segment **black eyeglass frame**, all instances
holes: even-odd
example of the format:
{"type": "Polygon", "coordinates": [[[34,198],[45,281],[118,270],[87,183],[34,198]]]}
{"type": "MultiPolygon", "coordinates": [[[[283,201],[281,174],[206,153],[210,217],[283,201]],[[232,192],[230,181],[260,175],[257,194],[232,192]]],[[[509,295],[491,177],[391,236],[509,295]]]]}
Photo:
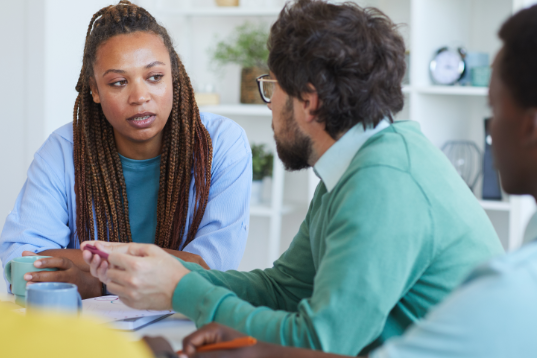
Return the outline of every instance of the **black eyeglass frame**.
{"type": "Polygon", "coordinates": [[[278,81],[273,79],[265,78],[271,76],[268,74],[264,74],[256,78],[256,80],[258,87],[259,92],[262,99],[266,104],[271,103],[271,99],[267,99],[263,93],[263,88],[262,90],[263,82],[273,83],[277,83],[278,81]]]}

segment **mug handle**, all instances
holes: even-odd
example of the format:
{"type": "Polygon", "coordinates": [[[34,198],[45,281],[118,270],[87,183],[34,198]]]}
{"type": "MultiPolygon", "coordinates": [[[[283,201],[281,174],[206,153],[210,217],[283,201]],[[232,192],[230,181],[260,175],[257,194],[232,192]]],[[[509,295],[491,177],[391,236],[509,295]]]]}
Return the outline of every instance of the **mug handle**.
{"type": "Polygon", "coordinates": [[[10,261],[5,265],[4,269],[5,275],[7,279],[7,281],[11,284],[12,284],[11,271],[12,261],[10,261]]]}
{"type": "Polygon", "coordinates": [[[78,298],[77,296],[78,302],[77,301],[78,308],[78,312],[79,316],[82,310],[82,300],[80,295],[77,290],[77,292],[78,298]]]}

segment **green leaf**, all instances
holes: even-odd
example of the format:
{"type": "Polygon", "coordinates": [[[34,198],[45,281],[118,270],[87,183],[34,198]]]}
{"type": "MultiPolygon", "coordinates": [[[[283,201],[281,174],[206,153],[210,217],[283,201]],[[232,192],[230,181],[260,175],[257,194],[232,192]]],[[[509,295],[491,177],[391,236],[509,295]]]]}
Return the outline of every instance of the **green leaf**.
{"type": "Polygon", "coordinates": [[[251,144],[252,156],[253,180],[261,180],[265,177],[269,176],[270,177],[272,176],[273,168],[273,162],[274,156],[269,150],[265,150],[265,145],[261,144],[257,145],[255,144],[251,144]]]}
{"type": "Polygon", "coordinates": [[[239,65],[244,68],[255,67],[268,68],[267,64],[269,52],[267,47],[267,43],[269,34],[265,24],[255,25],[249,22],[247,22],[235,28],[228,41],[221,41],[217,43],[212,54],[213,61],[218,65],[222,66],[233,63],[239,65]]]}

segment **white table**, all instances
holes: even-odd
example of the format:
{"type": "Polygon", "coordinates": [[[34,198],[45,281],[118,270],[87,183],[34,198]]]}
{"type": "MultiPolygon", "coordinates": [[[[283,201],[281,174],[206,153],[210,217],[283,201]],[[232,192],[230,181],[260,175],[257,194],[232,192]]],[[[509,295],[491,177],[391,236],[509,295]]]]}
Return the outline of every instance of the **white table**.
{"type": "MultiPolygon", "coordinates": [[[[133,340],[140,340],[144,335],[153,336],[162,336],[167,339],[175,350],[179,350],[182,349],[182,339],[196,330],[195,324],[180,314],[175,314],[153,324],[151,324],[139,330],[131,332],[127,332],[128,337],[133,340]]],[[[0,301],[6,301],[15,303],[15,296],[11,294],[0,293],[0,301]]]]}
{"type": "Polygon", "coordinates": [[[153,324],[151,324],[139,330],[127,333],[132,337],[133,340],[137,340],[146,335],[151,336],[162,336],[169,341],[175,351],[182,349],[182,339],[196,330],[195,323],[183,317],[185,316],[178,314],[173,315],[153,324]]]}

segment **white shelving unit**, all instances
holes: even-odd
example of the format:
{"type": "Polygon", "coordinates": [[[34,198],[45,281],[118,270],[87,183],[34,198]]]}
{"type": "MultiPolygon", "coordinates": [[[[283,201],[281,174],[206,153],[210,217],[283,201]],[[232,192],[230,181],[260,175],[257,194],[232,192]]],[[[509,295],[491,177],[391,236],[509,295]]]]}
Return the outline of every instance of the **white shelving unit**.
{"type": "Polygon", "coordinates": [[[222,104],[224,105],[206,106],[201,106],[200,111],[215,113],[226,116],[247,116],[256,117],[260,116],[269,117],[271,116],[271,112],[266,105],[244,104],[222,104]]]}
{"type": "MultiPolygon", "coordinates": [[[[409,119],[419,122],[424,133],[436,146],[440,147],[448,140],[473,140],[482,150],[484,141],[483,119],[491,115],[487,102],[488,87],[436,86],[431,83],[428,72],[429,62],[437,49],[444,46],[463,47],[470,51],[488,52],[492,60],[501,44],[496,35],[501,23],[516,10],[536,0],[356,0],[361,6],[377,6],[397,23],[402,25],[400,29],[410,54],[410,84],[402,87],[406,100],[404,109],[396,119],[409,119]]],[[[208,51],[217,36],[220,40],[235,27],[245,21],[271,23],[275,20],[280,11],[284,1],[266,0],[260,2],[271,6],[219,8],[214,5],[212,0],[144,0],[155,5],[152,11],[159,16],[178,43],[178,50],[193,81],[215,83],[224,104],[216,106],[204,106],[200,110],[220,114],[238,121],[247,131],[249,138],[261,138],[274,148],[270,126],[271,113],[265,105],[238,105],[239,79],[239,68],[227,67],[220,76],[215,76],[210,67],[208,51]]],[[[521,244],[525,225],[536,208],[532,199],[525,197],[505,197],[503,201],[492,201],[480,200],[481,205],[490,217],[506,249],[514,249],[521,244]]],[[[281,161],[275,160],[272,188],[272,203],[251,207],[251,218],[264,218],[269,220],[267,250],[266,257],[260,267],[270,266],[280,253],[280,235],[283,215],[290,214],[297,210],[297,206],[284,201],[284,189],[288,185],[281,161]]],[[[306,205],[313,194],[318,179],[310,169],[301,186],[307,186],[302,202],[306,205]]],[[[257,240],[258,228],[251,228],[250,232],[256,234],[248,240],[257,240]]],[[[291,191],[299,191],[299,187],[293,187],[291,191]]]]}
{"type": "Polygon", "coordinates": [[[498,211],[503,212],[508,212],[511,210],[512,206],[510,201],[495,201],[479,200],[480,205],[486,210],[498,211]]]}
{"type": "MultiPolygon", "coordinates": [[[[482,150],[484,145],[484,118],[492,116],[487,104],[488,87],[456,86],[440,86],[432,84],[429,75],[429,63],[436,50],[445,46],[457,47],[461,46],[470,51],[480,51],[489,53],[491,61],[501,45],[496,34],[503,21],[516,10],[532,2],[523,0],[365,0],[356,2],[362,5],[378,7],[397,23],[405,24],[400,28],[410,54],[410,84],[402,87],[406,97],[405,108],[396,119],[409,119],[419,122],[424,133],[439,148],[448,140],[473,140],[482,150]]],[[[489,216],[505,248],[509,250],[517,248],[522,242],[525,226],[535,210],[535,205],[532,198],[506,196],[503,201],[478,200],[489,216]]],[[[319,180],[310,172],[310,182],[313,186],[319,180]]],[[[479,199],[480,186],[475,194],[479,199]]]]}
{"type": "MultiPolygon", "coordinates": [[[[197,60],[193,54],[198,52],[199,44],[196,38],[191,35],[196,33],[196,24],[201,21],[205,23],[211,22],[214,27],[212,31],[216,35],[228,31],[246,21],[255,22],[260,20],[271,23],[275,20],[283,5],[283,1],[278,6],[262,7],[219,7],[212,5],[206,1],[191,1],[187,0],[171,2],[159,0],[153,2],[155,12],[172,21],[180,19],[182,25],[176,34],[172,33],[176,39],[181,39],[183,51],[179,51],[183,61],[192,78],[196,78],[192,71],[196,71],[197,60]],[[223,32],[221,26],[226,27],[223,32]]],[[[266,251],[262,263],[257,263],[259,267],[271,267],[273,262],[279,257],[281,251],[280,244],[280,239],[282,228],[282,216],[294,212],[296,208],[290,204],[284,204],[284,185],[285,175],[283,165],[275,154],[270,203],[251,206],[250,211],[251,223],[253,218],[268,219],[268,239],[265,245],[256,245],[257,249],[266,251]]],[[[235,120],[241,124],[241,119],[265,122],[271,118],[271,112],[266,105],[251,105],[234,103],[200,107],[200,111],[210,112],[228,117],[235,120]]],[[[253,240],[258,240],[260,230],[251,227],[250,231],[249,244],[253,240]]],[[[237,86],[239,81],[234,81],[230,86],[237,86]]],[[[214,38],[207,44],[209,46],[214,42],[214,38]]],[[[248,133],[249,139],[252,140],[252,134],[248,133]]],[[[268,143],[273,149],[274,143],[268,143]]],[[[272,140],[271,134],[268,140],[272,140]]]]}
{"type": "MultiPolygon", "coordinates": [[[[447,140],[473,140],[482,150],[484,145],[484,128],[483,119],[492,116],[487,104],[488,88],[478,87],[446,86],[436,86],[432,84],[429,76],[428,65],[434,52],[439,48],[445,46],[457,47],[461,46],[471,51],[489,52],[491,62],[502,44],[496,35],[504,20],[521,7],[530,3],[530,1],[504,0],[409,0],[409,8],[411,68],[410,77],[411,89],[409,97],[409,118],[419,122],[424,133],[439,147],[447,140]]],[[[516,248],[521,244],[526,224],[535,210],[532,198],[507,196],[503,201],[492,201],[480,200],[481,205],[490,217],[506,249],[511,250],[516,248]]],[[[476,196],[481,197],[477,188],[476,196]]]]}
{"type": "Polygon", "coordinates": [[[265,16],[270,16],[274,17],[278,15],[281,10],[280,8],[260,8],[224,7],[204,8],[187,7],[180,9],[165,10],[170,14],[181,16],[198,17],[242,17],[265,16]]]}
{"type": "Polygon", "coordinates": [[[469,96],[488,96],[488,88],[482,87],[460,86],[421,86],[414,88],[415,93],[424,94],[450,95],[469,96]]]}

